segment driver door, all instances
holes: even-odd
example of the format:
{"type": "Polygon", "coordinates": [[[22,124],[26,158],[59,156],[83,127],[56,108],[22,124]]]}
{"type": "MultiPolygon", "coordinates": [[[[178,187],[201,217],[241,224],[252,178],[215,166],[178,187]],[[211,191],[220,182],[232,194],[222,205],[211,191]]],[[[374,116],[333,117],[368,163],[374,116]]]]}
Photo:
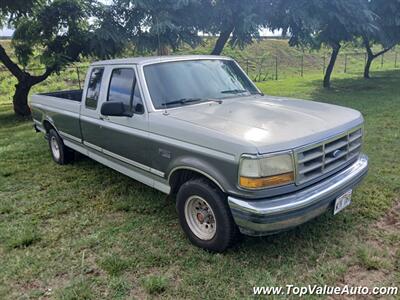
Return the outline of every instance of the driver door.
{"type": "Polygon", "coordinates": [[[133,117],[121,116],[104,116],[100,115],[101,131],[101,145],[104,154],[118,160],[142,169],[148,170],[151,162],[148,153],[147,139],[148,137],[148,118],[142,98],[142,94],[141,87],[138,80],[135,66],[121,65],[123,66],[111,66],[108,73],[108,91],[103,102],[111,101],[122,102],[126,110],[133,113],[133,117]]]}

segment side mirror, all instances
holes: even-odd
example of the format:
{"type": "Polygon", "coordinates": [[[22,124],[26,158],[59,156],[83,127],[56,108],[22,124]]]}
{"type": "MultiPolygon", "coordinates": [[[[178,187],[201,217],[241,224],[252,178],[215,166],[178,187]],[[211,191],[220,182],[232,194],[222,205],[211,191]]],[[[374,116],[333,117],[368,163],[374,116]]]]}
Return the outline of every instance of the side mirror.
{"type": "Polygon", "coordinates": [[[126,111],[124,104],[121,102],[104,102],[101,107],[101,114],[105,116],[123,116],[132,117],[133,115],[133,113],[128,111],[126,111]]]}

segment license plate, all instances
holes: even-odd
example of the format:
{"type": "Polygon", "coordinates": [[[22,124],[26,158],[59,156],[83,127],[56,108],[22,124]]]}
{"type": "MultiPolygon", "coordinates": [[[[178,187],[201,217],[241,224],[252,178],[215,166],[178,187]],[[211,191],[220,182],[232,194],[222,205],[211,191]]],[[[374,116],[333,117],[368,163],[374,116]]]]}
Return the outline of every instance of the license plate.
{"type": "Polygon", "coordinates": [[[335,202],[334,211],[334,216],[345,208],[350,205],[351,202],[352,190],[350,190],[345,193],[337,198],[335,202]]]}

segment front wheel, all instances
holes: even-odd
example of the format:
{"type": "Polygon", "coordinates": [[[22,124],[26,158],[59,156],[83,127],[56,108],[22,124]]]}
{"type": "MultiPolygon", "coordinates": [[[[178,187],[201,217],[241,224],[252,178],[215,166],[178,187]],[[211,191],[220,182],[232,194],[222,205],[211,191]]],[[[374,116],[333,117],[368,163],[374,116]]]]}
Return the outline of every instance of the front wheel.
{"type": "Polygon", "coordinates": [[[181,226],[191,242],[197,246],[210,251],[219,252],[223,252],[235,242],[238,235],[238,230],[226,201],[226,196],[216,187],[205,179],[197,178],[184,183],[178,192],[176,205],[181,226]]]}

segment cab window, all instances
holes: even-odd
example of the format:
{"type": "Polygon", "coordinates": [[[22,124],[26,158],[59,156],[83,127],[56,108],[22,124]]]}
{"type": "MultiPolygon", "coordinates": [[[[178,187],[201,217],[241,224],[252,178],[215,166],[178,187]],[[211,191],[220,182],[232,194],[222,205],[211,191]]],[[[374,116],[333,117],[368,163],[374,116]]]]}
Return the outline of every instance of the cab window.
{"type": "Polygon", "coordinates": [[[131,111],[135,113],[144,113],[143,105],[134,70],[130,68],[117,68],[112,71],[107,101],[115,101],[123,103],[127,111],[131,111]]]}
{"type": "Polygon", "coordinates": [[[93,68],[90,75],[88,87],[85,102],[85,106],[88,108],[95,109],[97,108],[97,104],[100,92],[102,78],[104,70],[103,68],[93,68]]]}

